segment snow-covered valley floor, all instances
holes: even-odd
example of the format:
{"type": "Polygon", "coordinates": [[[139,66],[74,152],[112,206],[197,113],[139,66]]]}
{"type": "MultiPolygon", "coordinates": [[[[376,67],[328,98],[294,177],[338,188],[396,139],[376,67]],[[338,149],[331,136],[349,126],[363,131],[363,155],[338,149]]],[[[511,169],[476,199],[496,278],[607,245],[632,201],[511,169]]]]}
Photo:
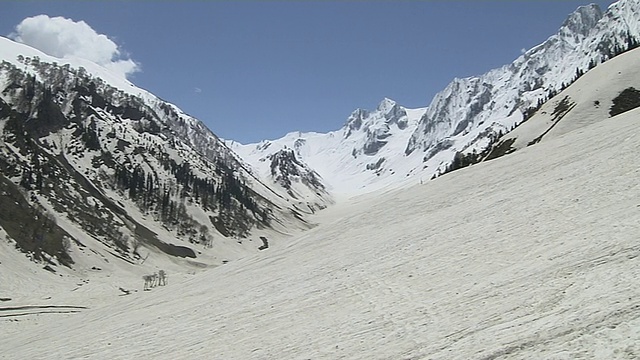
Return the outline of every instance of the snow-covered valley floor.
{"type": "MultiPolygon", "coordinates": [[[[318,215],[319,227],[256,255],[215,268],[170,276],[168,285],[144,292],[139,277],[126,278],[126,270],[92,278],[91,283],[75,291],[61,290],[43,299],[44,278],[34,279],[40,290],[0,304],[0,357],[8,359],[544,359],[640,359],[640,207],[640,111],[636,110],[574,131],[491,162],[480,164],[411,188],[363,196],[335,206],[318,215]],[[6,316],[22,312],[38,312],[38,308],[7,309],[27,305],[67,306],[45,314],[6,316]],[[119,297],[117,285],[135,283],[140,291],[119,297]]],[[[18,292],[30,282],[28,275],[8,285],[18,292]]],[[[13,266],[5,260],[1,266],[13,266]]]]}

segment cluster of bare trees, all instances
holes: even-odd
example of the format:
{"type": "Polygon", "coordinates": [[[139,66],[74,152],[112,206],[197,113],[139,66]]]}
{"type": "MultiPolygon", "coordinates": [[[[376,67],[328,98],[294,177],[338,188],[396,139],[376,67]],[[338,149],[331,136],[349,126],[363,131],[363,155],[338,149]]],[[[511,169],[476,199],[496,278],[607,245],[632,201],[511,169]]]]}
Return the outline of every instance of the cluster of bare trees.
{"type": "Polygon", "coordinates": [[[157,286],[165,286],[167,283],[167,278],[166,273],[163,269],[150,275],[143,275],[144,285],[144,291],[151,290],[151,289],[157,286]]]}

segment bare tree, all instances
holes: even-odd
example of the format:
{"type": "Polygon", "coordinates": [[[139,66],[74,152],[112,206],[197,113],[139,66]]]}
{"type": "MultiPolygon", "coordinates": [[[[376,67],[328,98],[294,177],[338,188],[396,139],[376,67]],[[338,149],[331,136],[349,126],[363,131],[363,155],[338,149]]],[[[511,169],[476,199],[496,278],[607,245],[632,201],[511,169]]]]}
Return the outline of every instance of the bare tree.
{"type": "Polygon", "coordinates": [[[167,283],[167,279],[166,272],[163,270],[159,270],[158,275],[158,286],[165,286],[167,283]]]}
{"type": "Polygon", "coordinates": [[[144,281],[144,291],[149,291],[153,288],[157,286],[165,286],[167,283],[167,278],[165,270],[160,270],[149,275],[145,275],[142,277],[144,281]]]}
{"type": "Polygon", "coordinates": [[[145,275],[143,276],[144,284],[144,289],[145,291],[150,290],[153,286],[153,275],[145,275]]]}

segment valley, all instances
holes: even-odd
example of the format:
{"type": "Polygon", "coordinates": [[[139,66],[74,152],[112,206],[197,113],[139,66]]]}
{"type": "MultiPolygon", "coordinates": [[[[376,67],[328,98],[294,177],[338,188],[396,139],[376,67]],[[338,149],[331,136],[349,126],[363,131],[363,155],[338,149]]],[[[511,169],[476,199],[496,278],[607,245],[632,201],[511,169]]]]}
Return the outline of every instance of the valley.
{"type": "Polygon", "coordinates": [[[448,174],[427,184],[371,196],[367,194],[322,212],[320,225],[282,245],[232,263],[188,274],[178,274],[168,267],[169,285],[144,292],[140,278],[124,276],[127,272],[92,277],[88,284],[77,289],[57,290],[51,298],[23,297],[28,304],[88,307],[74,314],[41,314],[1,321],[11,336],[0,345],[1,354],[42,358],[126,358],[146,356],[157,358],[205,357],[246,359],[313,358],[358,358],[366,353],[371,358],[489,359],[494,358],[632,358],[638,351],[638,265],[640,250],[637,243],[639,214],[638,161],[634,151],[640,144],[637,127],[638,109],[543,142],[502,158],[448,174]],[[123,297],[116,287],[138,290],[123,297]]]}
{"type": "Polygon", "coordinates": [[[222,138],[183,110],[88,60],[52,56],[0,36],[0,333],[0,358],[51,359],[211,358],[235,359],[632,359],[640,357],[640,242],[640,161],[636,153],[640,145],[640,0],[621,0],[603,11],[596,5],[582,6],[569,16],[557,33],[504,66],[481,75],[454,80],[425,107],[409,108],[385,97],[374,110],[355,109],[340,129],[326,133],[291,132],[283,137],[248,145],[222,138]]]}

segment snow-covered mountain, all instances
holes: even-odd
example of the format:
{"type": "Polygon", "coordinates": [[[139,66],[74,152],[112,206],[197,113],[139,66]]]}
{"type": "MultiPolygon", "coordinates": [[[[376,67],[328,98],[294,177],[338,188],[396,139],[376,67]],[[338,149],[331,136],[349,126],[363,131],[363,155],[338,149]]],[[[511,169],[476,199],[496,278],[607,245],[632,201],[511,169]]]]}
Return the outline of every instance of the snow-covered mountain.
{"type": "Polygon", "coordinates": [[[326,190],[322,180],[317,173],[298,160],[294,150],[285,148],[268,156],[268,160],[270,168],[270,173],[268,178],[274,181],[274,185],[277,185],[286,190],[293,200],[301,207],[306,207],[312,212],[326,208],[327,204],[333,203],[332,198],[326,190]]]}
{"type": "Polygon", "coordinates": [[[414,168],[420,164],[420,158],[413,162],[399,161],[399,157],[404,158],[403,152],[408,140],[417,127],[425,109],[408,109],[389,99],[384,99],[374,111],[357,109],[349,116],[344,126],[340,129],[326,134],[292,132],[278,140],[266,141],[256,144],[243,145],[232,141],[227,141],[228,145],[246,161],[254,166],[263,177],[268,178],[273,177],[270,173],[272,155],[284,149],[292,150],[298,162],[306,164],[317,173],[320,180],[329,193],[335,196],[379,189],[402,180],[398,175],[412,172],[414,168]]]}
{"type": "Polygon", "coordinates": [[[558,32],[541,44],[527,51],[512,63],[477,77],[455,80],[442,92],[436,95],[408,144],[406,152],[410,153],[416,150],[429,151],[443,142],[453,142],[452,146],[459,151],[468,152],[472,149],[480,152],[486,148],[486,133],[505,132],[522,121],[524,112],[563,88],[575,80],[578,75],[629,47],[631,43],[640,39],[640,3],[636,0],[623,0],[610,6],[604,15],[596,4],[581,7],[568,17],[558,32]]]}
{"type": "Polygon", "coordinates": [[[466,157],[483,158],[500,137],[521,123],[542,103],[559,92],[588,70],[637,44],[640,37],[640,0],[623,0],[612,4],[604,14],[596,4],[580,7],[568,17],[558,32],[539,45],[527,51],[512,63],[478,76],[454,80],[432,100],[429,106],[424,109],[408,110],[386,98],[375,111],[355,110],[341,129],[326,134],[308,133],[291,133],[280,139],[247,145],[233,144],[232,148],[248,162],[266,172],[260,163],[274,152],[284,148],[295,149],[298,160],[307,164],[324,179],[326,187],[334,194],[350,194],[373,191],[388,186],[396,187],[420,182],[447,171],[457,159],[466,157]]]}
{"type": "Polygon", "coordinates": [[[567,133],[640,106],[640,49],[635,49],[624,53],[591,70],[566,89],[544,104],[524,123],[504,136],[500,140],[493,148],[489,158],[494,158],[504,154],[513,152],[546,139],[552,139],[567,133]]]}
{"type": "Polygon", "coordinates": [[[184,113],[175,106],[160,99],[93,63],[79,59],[57,59],[6,38],[0,38],[0,179],[1,199],[0,226],[17,247],[35,260],[44,262],[51,266],[61,264],[69,266],[93,257],[102,262],[117,259],[139,264],[151,253],[169,255],[207,264],[218,264],[258,250],[260,244],[242,240],[260,235],[266,237],[309,228],[304,215],[312,212],[308,206],[298,207],[288,193],[268,186],[260,179],[202,123],[184,113]]]}
{"type": "MultiPolygon", "coordinates": [[[[10,359],[127,359],[136,358],[173,359],[530,359],[637,359],[640,352],[640,293],[639,196],[640,108],[563,133],[499,159],[454,172],[423,185],[363,195],[318,213],[319,225],[280,246],[219,267],[196,273],[175,272],[169,268],[169,284],[144,292],[142,279],[118,268],[113,272],[91,270],[85,281],[77,282],[42,271],[35,273],[23,257],[6,257],[6,243],[0,241],[0,330],[0,354],[10,359]]],[[[590,106],[588,113],[597,118],[601,110],[590,106]]],[[[597,84],[580,90],[598,92],[597,84]]],[[[640,56],[635,50],[626,59],[640,56]]],[[[106,266],[127,265],[115,261],[106,266]]]]}
{"type": "MultiPolygon", "coordinates": [[[[410,110],[386,98],[375,111],[356,110],[341,130],[328,134],[290,134],[283,139],[254,146],[230,145],[258,165],[254,173],[195,119],[123,80],[114,78],[114,86],[96,77],[105,69],[68,64],[0,38],[0,94],[0,330],[0,355],[9,358],[88,358],[361,359],[548,359],[634,359],[640,352],[638,237],[640,108],[640,49],[629,51],[592,69],[557,94],[517,128],[493,143],[492,151],[515,153],[418,185],[417,176],[431,173],[434,161],[459,148],[475,125],[467,125],[446,150],[405,149],[431,109],[410,110]],[[329,192],[395,185],[403,180],[413,186],[359,195],[313,215],[305,215],[335,200],[329,192]],[[161,268],[169,274],[167,285],[144,291],[142,275],[161,268]],[[280,244],[270,235],[308,226],[309,216],[319,225],[280,244]],[[258,252],[252,239],[234,238],[243,231],[269,238],[270,251],[258,252]],[[40,263],[15,255],[16,244],[40,263]],[[206,266],[253,252],[224,266],[206,266]],[[418,165],[423,172],[403,174],[418,165]],[[42,260],[51,271],[42,271],[42,260]]],[[[566,29],[590,28],[587,22],[575,22],[566,29]]],[[[520,109],[507,118],[522,117],[520,109]]],[[[624,9],[630,2],[612,5],[624,9]]]]}

